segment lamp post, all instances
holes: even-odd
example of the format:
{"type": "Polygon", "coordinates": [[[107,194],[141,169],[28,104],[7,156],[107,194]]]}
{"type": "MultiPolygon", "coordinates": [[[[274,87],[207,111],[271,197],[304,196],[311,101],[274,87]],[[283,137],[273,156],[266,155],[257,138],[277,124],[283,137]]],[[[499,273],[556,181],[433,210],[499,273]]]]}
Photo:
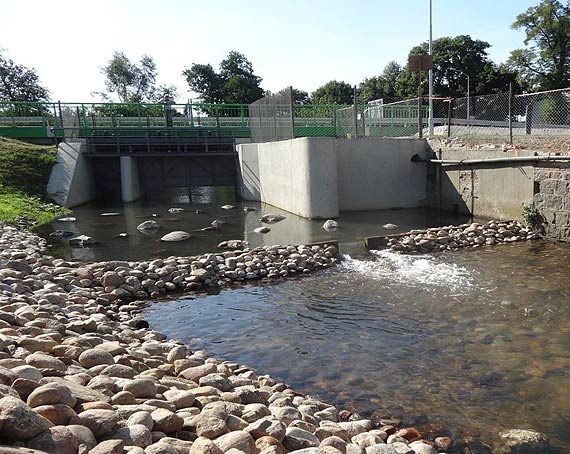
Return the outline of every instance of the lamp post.
{"type": "MultiPolygon", "coordinates": [[[[429,90],[428,94],[429,100],[429,119],[428,123],[429,125],[429,135],[434,135],[434,127],[433,104],[433,69],[430,68],[428,76],[429,80],[429,90]]],[[[429,55],[432,55],[432,0],[430,0],[429,3],[429,55]]]]}

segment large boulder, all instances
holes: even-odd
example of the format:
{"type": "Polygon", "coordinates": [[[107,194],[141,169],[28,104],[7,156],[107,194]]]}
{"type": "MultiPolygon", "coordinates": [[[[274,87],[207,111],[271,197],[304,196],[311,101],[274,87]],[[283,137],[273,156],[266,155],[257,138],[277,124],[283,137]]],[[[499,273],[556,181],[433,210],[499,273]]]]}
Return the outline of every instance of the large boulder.
{"type": "Polygon", "coordinates": [[[0,437],[17,440],[26,440],[34,437],[44,431],[53,426],[51,422],[39,415],[21,400],[12,396],[8,396],[0,399],[0,437]]]}

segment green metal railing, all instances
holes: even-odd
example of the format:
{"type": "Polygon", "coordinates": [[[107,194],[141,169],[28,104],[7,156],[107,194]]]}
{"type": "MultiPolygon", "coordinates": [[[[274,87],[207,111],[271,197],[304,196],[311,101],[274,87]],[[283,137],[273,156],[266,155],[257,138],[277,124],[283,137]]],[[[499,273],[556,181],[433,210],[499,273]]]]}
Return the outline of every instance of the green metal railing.
{"type": "MultiPolygon", "coordinates": [[[[0,102],[0,136],[25,139],[44,138],[85,137],[118,133],[123,136],[137,136],[156,133],[166,134],[170,132],[178,137],[199,137],[205,135],[214,135],[218,137],[251,137],[249,107],[245,104],[219,104],[197,103],[175,104],[141,103],[92,103],[30,102],[0,102]]],[[[326,136],[331,137],[345,137],[354,123],[353,106],[343,105],[309,105],[293,105],[294,137],[326,136]]],[[[366,114],[368,106],[360,104],[357,108],[357,136],[372,135],[413,135],[418,106],[383,106],[381,119],[366,114]],[[392,127],[393,134],[386,132],[392,127]]]]}

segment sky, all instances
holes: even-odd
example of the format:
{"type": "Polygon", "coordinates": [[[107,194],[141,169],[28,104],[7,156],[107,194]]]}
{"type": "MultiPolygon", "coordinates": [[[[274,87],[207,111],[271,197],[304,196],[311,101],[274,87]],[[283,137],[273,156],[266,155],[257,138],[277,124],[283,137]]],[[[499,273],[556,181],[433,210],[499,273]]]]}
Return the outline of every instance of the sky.
{"type": "MultiPolygon", "coordinates": [[[[341,80],[355,86],[365,78],[379,75],[387,63],[393,60],[405,66],[409,49],[429,39],[429,0],[96,0],[1,0],[0,48],[14,61],[36,70],[42,84],[50,90],[52,99],[64,102],[99,101],[99,97],[91,92],[104,90],[104,78],[100,70],[116,51],[124,52],[131,61],[138,61],[144,53],[152,56],[157,66],[157,83],[174,84],[178,89],[178,103],[196,98],[181,73],[194,63],[210,63],[215,68],[233,50],[243,53],[252,64],[255,74],[263,78],[262,88],[275,92],[290,85],[311,92],[330,80],[341,80]]],[[[432,0],[433,39],[464,34],[489,42],[489,56],[496,64],[505,61],[513,49],[524,47],[524,32],[510,28],[518,13],[538,4],[540,0],[432,0]]]]}

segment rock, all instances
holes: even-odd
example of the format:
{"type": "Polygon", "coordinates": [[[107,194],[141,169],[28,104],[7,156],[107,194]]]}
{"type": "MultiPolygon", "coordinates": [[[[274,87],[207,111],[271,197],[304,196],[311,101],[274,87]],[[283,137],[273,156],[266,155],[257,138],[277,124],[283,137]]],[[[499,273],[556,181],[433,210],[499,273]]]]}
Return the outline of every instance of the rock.
{"type": "Polygon", "coordinates": [[[54,230],[56,231],[50,233],[50,237],[59,239],[66,238],[70,237],[74,235],[74,232],[65,230],[54,230]]]}
{"type": "Polygon", "coordinates": [[[184,420],[179,416],[171,411],[163,408],[159,408],[151,413],[151,416],[154,424],[152,429],[155,431],[160,431],[166,433],[172,433],[181,430],[184,424],[184,420]]]}
{"type": "Polygon", "coordinates": [[[257,211],[257,209],[253,207],[251,207],[245,206],[244,208],[243,206],[243,211],[246,212],[252,212],[257,211]]]}
{"type": "Polygon", "coordinates": [[[43,405],[35,407],[34,411],[41,416],[47,419],[55,425],[67,425],[72,418],[76,416],[76,412],[70,407],[66,405],[62,404],[51,404],[47,405],[43,405]]]}
{"type": "Polygon", "coordinates": [[[433,447],[428,444],[421,441],[417,441],[410,443],[409,447],[410,447],[412,451],[410,452],[413,454],[437,454],[438,451],[433,447]]]}
{"type": "Polygon", "coordinates": [[[58,377],[51,377],[43,379],[51,382],[58,383],[63,385],[69,389],[74,397],[77,399],[77,403],[81,404],[85,402],[97,402],[95,401],[108,402],[110,399],[110,397],[103,393],[95,389],[88,387],[82,385],[70,380],[64,378],[58,377]]]}
{"type": "Polygon", "coordinates": [[[23,440],[31,438],[46,430],[53,425],[50,421],[42,417],[36,413],[27,405],[19,399],[11,396],[0,399],[0,436],[18,440],[23,440]]]}
{"type": "Polygon", "coordinates": [[[265,234],[269,232],[270,232],[271,229],[269,227],[263,226],[264,227],[259,227],[254,229],[254,232],[260,234],[265,234]]]}
{"type": "Polygon", "coordinates": [[[399,437],[405,438],[408,442],[412,442],[421,439],[422,437],[421,433],[416,429],[412,427],[407,427],[409,428],[404,428],[399,430],[395,432],[394,436],[399,437]]]}
{"type": "Polygon", "coordinates": [[[93,433],[96,438],[98,438],[112,431],[119,421],[119,415],[114,410],[96,409],[89,409],[91,410],[86,410],[80,413],[70,421],[73,424],[79,424],[88,427],[93,433]]]}
{"type": "Polygon", "coordinates": [[[522,453],[527,453],[548,449],[549,447],[548,437],[545,435],[537,431],[529,429],[511,429],[501,432],[499,435],[504,443],[504,452],[515,454],[522,453]]]}
{"type": "Polygon", "coordinates": [[[231,210],[235,208],[235,206],[228,204],[224,205],[221,208],[225,210],[231,210]]]}
{"type": "Polygon", "coordinates": [[[327,231],[332,231],[337,230],[339,226],[337,222],[331,219],[328,219],[323,225],[323,229],[327,231]]]}
{"type": "Polygon", "coordinates": [[[188,239],[192,236],[187,232],[183,231],[173,231],[161,237],[161,241],[170,242],[174,242],[183,241],[188,239]]]}
{"type": "Polygon", "coordinates": [[[124,442],[123,440],[113,439],[111,440],[107,440],[100,443],[95,447],[89,451],[89,454],[123,454],[124,442]]]}
{"type": "Polygon", "coordinates": [[[66,386],[58,383],[49,383],[35,389],[28,397],[27,402],[28,405],[33,408],[41,405],[60,404],[66,405],[69,407],[73,408],[77,402],[77,399],[66,386]]]}
{"type": "Polygon", "coordinates": [[[69,239],[68,243],[70,247],[87,247],[93,245],[97,243],[95,239],[86,235],[79,235],[79,236],[69,239]]]}
{"type": "Polygon", "coordinates": [[[313,447],[318,447],[320,443],[317,437],[313,434],[305,430],[295,427],[288,427],[286,430],[285,436],[283,440],[283,445],[287,450],[292,451],[313,447]]]}
{"type": "Polygon", "coordinates": [[[71,217],[66,217],[58,218],[57,221],[64,222],[75,222],[77,220],[76,217],[73,217],[69,216],[71,217]]]}
{"type": "Polygon", "coordinates": [[[366,454],[399,454],[395,449],[388,445],[384,444],[380,444],[372,446],[366,448],[366,454]]]}
{"type": "Polygon", "coordinates": [[[180,213],[184,212],[184,209],[182,208],[173,207],[168,209],[168,212],[173,213],[180,213]]]}
{"type": "Polygon", "coordinates": [[[44,451],[51,454],[76,454],[81,443],[79,439],[65,426],[54,426],[30,439],[27,443],[28,448],[44,451]]]}
{"type": "Polygon", "coordinates": [[[443,451],[449,451],[454,445],[454,441],[449,437],[443,436],[445,437],[436,437],[434,441],[435,443],[435,447],[443,451]]]}
{"type": "Polygon", "coordinates": [[[214,441],[218,448],[224,453],[228,451],[233,448],[238,449],[242,451],[246,454],[254,454],[256,449],[254,440],[251,435],[246,432],[242,431],[234,431],[221,436],[214,441]]]}
{"type": "Polygon", "coordinates": [[[149,379],[141,378],[143,379],[135,379],[128,383],[123,386],[123,390],[132,393],[135,397],[140,398],[144,398],[155,397],[157,390],[156,385],[153,380],[149,379]]]}
{"type": "Polygon", "coordinates": [[[220,243],[219,243],[217,247],[221,249],[242,249],[248,246],[249,242],[242,240],[227,240],[229,241],[224,241],[220,243]]]}
{"type": "Polygon", "coordinates": [[[285,216],[284,216],[277,214],[267,214],[263,216],[260,219],[261,222],[269,224],[273,224],[281,221],[285,219],[285,216]]]}
{"type": "Polygon", "coordinates": [[[159,228],[160,227],[158,223],[159,222],[157,222],[153,220],[148,220],[143,222],[137,226],[137,230],[142,231],[151,230],[155,230],[159,228]]]}
{"type": "Polygon", "coordinates": [[[150,413],[143,411],[133,413],[128,419],[127,422],[127,426],[131,426],[141,424],[145,426],[150,430],[152,430],[154,423],[150,414],[150,413]]]}
{"type": "Polygon", "coordinates": [[[108,216],[118,216],[122,213],[116,212],[104,212],[99,215],[107,217],[108,216]]]}
{"type": "Polygon", "coordinates": [[[173,447],[170,446],[163,443],[162,444],[160,439],[158,442],[153,444],[149,446],[145,449],[145,454],[179,454],[179,451],[173,447]]]}
{"type": "Polygon", "coordinates": [[[0,446],[0,454],[46,454],[46,452],[44,451],[37,450],[24,447],[14,446],[0,446]]]}
{"type": "Polygon", "coordinates": [[[276,418],[272,416],[267,416],[256,421],[250,424],[244,431],[250,433],[254,439],[257,439],[266,436],[270,436],[280,441],[284,439],[286,430],[286,426],[280,421],[276,418]]]}
{"type": "Polygon", "coordinates": [[[166,400],[173,403],[177,410],[190,407],[194,404],[195,398],[194,394],[189,390],[169,389],[163,393],[166,400]]]}
{"type": "Polygon", "coordinates": [[[103,438],[108,439],[118,439],[124,441],[125,446],[135,446],[145,448],[151,444],[152,444],[152,435],[150,430],[145,425],[139,424],[136,424],[124,427],[109,433],[103,438]]]}
{"type": "Polygon", "coordinates": [[[89,449],[93,448],[98,444],[91,430],[86,427],[79,425],[66,425],[67,429],[72,432],[72,433],[80,442],[80,443],[85,445],[89,449]]]}
{"type": "Polygon", "coordinates": [[[192,446],[190,449],[189,454],[223,454],[223,452],[213,441],[203,437],[199,437],[194,441],[192,446]]]}
{"type": "Polygon", "coordinates": [[[319,445],[319,449],[323,448],[327,446],[330,446],[342,452],[346,452],[346,450],[347,442],[341,438],[336,436],[329,436],[331,437],[324,438],[319,445]]]}
{"type": "Polygon", "coordinates": [[[386,223],[388,224],[384,224],[382,227],[386,229],[394,229],[398,228],[398,225],[391,223],[386,223]]]}
{"type": "Polygon", "coordinates": [[[200,414],[196,420],[196,433],[199,437],[203,437],[213,439],[227,432],[228,428],[225,420],[218,417],[200,414]]]}
{"type": "MultiPolygon", "coordinates": [[[[83,351],[80,355],[78,359],[79,363],[86,368],[90,368],[95,366],[104,365],[109,365],[114,364],[113,356],[109,353],[103,350],[96,348],[83,351]]],[[[108,286],[105,282],[104,286],[108,286]]],[[[106,279],[107,283],[110,280],[106,279]]],[[[104,274],[102,281],[105,277],[104,274]]]]}

